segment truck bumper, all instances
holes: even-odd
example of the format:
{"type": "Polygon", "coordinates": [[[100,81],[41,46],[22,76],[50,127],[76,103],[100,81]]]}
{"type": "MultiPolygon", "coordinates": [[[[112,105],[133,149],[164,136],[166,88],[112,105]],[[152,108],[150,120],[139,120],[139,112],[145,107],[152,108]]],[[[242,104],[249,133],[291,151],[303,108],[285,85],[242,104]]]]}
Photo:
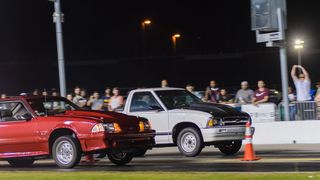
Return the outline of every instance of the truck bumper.
{"type": "MultiPolygon", "coordinates": [[[[207,129],[201,129],[202,136],[205,143],[207,142],[224,141],[240,140],[244,139],[245,135],[245,128],[244,126],[239,127],[218,127],[207,129]]],[[[255,128],[251,127],[251,132],[254,133],[254,129],[255,128]]]]}

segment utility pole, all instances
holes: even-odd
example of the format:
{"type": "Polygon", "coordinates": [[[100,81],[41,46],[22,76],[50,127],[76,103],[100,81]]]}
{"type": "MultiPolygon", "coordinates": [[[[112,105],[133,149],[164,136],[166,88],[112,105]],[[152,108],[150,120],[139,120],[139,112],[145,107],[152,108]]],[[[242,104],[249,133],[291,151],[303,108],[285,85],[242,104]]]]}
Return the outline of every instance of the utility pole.
{"type": "Polygon", "coordinates": [[[288,89],[288,76],[287,61],[287,57],[285,35],[285,30],[284,17],[283,10],[280,8],[277,9],[277,14],[279,26],[279,31],[282,37],[282,41],[280,44],[280,59],[281,73],[282,87],[282,91],[284,110],[284,114],[285,120],[290,120],[289,112],[289,108],[288,89]]]}
{"type": "Polygon", "coordinates": [[[60,95],[64,97],[66,96],[66,85],[65,70],[64,53],[63,42],[63,38],[62,23],[64,20],[64,15],[61,11],[61,7],[60,0],[48,0],[51,1],[54,3],[54,8],[55,12],[53,14],[53,22],[55,23],[56,31],[57,52],[58,59],[59,79],[60,91],[60,95]]]}

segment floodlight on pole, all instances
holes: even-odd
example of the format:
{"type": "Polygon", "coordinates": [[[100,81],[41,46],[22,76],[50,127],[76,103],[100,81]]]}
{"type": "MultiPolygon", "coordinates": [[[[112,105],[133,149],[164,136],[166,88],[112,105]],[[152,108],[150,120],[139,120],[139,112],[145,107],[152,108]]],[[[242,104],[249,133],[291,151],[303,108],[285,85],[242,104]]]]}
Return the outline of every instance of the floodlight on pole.
{"type": "Polygon", "coordinates": [[[176,54],[176,49],[177,43],[177,39],[181,37],[181,34],[177,34],[179,33],[172,35],[171,39],[172,37],[172,39],[174,54],[175,56],[176,54]]]}
{"type": "Polygon", "coordinates": [[[304,41],[299,39],[295,40],[294,48],[297,49],[303,49],[304,45],[304,41]]]}
{"type": "Polygon", "coordinates": [[[304,41],[300,39],[296,39],[298,40],[295,40],[294,47],[297,51],[298,58],[297,56],[298,61],[298,65],[302,66],[300,65],[302,65],[302,61],[301,52],[304,47],[304,41]]]}
{"type": "Polygon", "coordinates": [[[151,25],[152,21],[150,19],[146,19],[141,22],[142,34],[141,33],[142,37],[141,35],[142,39],[142,54],[143,56],[147,56],[147,44],[146,46],[147,42],[146,43],[147,39],[146,41],[147,37],[146,32],[146,27],[151,25]]]}
{"type": "Polygon", "coordinates": [[[143,20],[141,24],[143,31],[145,30],[146,26],[151,25],[152,21],[149,19],[145,19],[147,20],[143,20]]]}

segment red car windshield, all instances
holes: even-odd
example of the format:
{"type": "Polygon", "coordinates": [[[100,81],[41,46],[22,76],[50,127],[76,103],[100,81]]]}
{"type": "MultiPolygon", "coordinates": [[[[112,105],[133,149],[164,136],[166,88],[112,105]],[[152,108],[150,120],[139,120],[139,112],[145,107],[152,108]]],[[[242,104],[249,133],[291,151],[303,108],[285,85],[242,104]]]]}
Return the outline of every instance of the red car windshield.
{"type": "Polygon", "coordinates": [[[60,114],[64,114],[66,111],[71,110],[79,110],[80,108],[76,105],[64,98],[47,98],[43,97],[45,98],[40,98],[28,99],[27,101],[31,107],[38,116],[53,115],[60,114]]]}

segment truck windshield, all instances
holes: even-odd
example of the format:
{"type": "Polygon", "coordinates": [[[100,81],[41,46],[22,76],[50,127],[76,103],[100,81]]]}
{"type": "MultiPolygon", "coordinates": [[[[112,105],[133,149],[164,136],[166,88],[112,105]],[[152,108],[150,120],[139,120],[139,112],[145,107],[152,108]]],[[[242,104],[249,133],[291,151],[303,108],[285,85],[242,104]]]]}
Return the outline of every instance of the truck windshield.
{"type": "Polygon", "coordinates": [[[155,92],[160,99],[167,108],[168,110],[175,109],[179,109],[188,107],[192,104],[196,103],[200,103],[201,101],[200,99],[191,93],[187,91],[183,90],[161,90],[159,91],[155,91],[155,92]]]}

